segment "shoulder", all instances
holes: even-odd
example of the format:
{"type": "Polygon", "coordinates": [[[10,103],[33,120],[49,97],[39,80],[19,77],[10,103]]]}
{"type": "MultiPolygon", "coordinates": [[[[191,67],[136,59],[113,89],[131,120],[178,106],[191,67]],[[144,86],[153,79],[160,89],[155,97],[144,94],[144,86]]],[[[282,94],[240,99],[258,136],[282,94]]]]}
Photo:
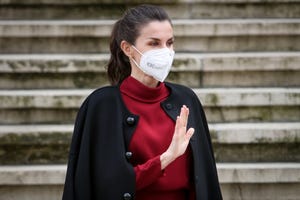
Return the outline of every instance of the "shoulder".
{"type": "Polygon", "coordinates": [[[169,98],[176,102],[177,102],[188,105],[188,106],[197,110],[201,110],[202,108],[202,104],[198,96],[193,89],[183,85],[166,82],[166,86],[170,88],[170,94],[169,98]]]}
{"type": "Polygon", "coordinates": [[[174,95],[178,95],[184,97],[197,98],[197,96],[194,91],[190,88],[186,86],[178,84],[167,82],[165,82],[166,86],[171,89],[171,94],[174,95]]]}
{"type": "Polygon", "coordinates": [[[89,94],[84,101],[83,104],[87,106],[94,106],[92,105],[108,102],[115,101],[120,98],[116,98],[119,96],[119,90],[118,86],[106,86],[96,89],[89,94]]]}
{"type": "Polygon", "coordinates": [[[95,90],[90,94],[89,95],[87,98],[90,99],[104,99],[116,97],[119,93],[119,89],[118,86],[106,86],[99,88],[95,90]]]}

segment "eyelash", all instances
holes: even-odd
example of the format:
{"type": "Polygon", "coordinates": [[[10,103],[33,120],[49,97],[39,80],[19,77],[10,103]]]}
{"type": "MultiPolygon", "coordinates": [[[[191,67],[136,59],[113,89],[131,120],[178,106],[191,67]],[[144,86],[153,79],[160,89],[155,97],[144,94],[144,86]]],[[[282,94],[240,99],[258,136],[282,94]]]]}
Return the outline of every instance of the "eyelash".
{"type": "Polygon", "coordinates": [[[170,46],[172,46],[174,43],[174,41],[169,41],[168,44],[170,46]]]}
{"type": "MultiPolygon", "coordinates": [[[[158,46],[159,44],[159,42],[152,42],[151,41],[150,46],[158,46]]],[[[167,46],[172,46],[174,43],[174,41],[168,41],[167,44],[167,46]]]]}
{"type": "Polygon", "coordinates": [[[151,42],[150,45],[152,46],[156,46],[160,44],[157,42],[151,42]]]}

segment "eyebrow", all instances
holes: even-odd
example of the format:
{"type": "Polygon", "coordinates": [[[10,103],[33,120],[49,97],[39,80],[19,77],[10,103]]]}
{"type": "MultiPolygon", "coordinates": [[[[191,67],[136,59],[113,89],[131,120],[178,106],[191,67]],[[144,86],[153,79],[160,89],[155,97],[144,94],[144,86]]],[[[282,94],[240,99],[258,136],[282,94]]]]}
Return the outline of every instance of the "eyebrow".
{"type": "MultiPolygon", "coordinates": [[[[151,38],[147,38],[150,39],[160,41],[160,39],[159,38],[149,37],[151,38]]],[[[170,38],[166,41],[173,40],[175,39],[174,36],[170,38]]]]}

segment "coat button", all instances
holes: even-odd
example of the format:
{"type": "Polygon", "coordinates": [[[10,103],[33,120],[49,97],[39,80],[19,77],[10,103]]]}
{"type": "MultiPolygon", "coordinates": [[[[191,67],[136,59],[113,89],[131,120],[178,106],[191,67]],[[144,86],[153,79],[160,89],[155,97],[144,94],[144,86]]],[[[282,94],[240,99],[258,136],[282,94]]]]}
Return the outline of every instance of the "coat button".
{"type": "Polygon", "coordinates": [[[167,110],[171,110],[173,108],[172,104],[168,103],[167,105],[166,103],[166,108],[167,110]]]}
{"type": "Polygon", "coordinates": [[[132,198],[131,194],[130,193],[126,193],[123,195],[123,199],[126,200],[131,200],[132,198]]]}
{"type": "Polygon", "coordinates": [[[128,125],[134,125],[135,121],[134,117],[127,117],[126,121],[128,125]]]}
{"type": "Polygon", "coordinates": [[[132,152],[126,152],[125,155],[128,161],[129,160],[130,160],[132,156],[132,152]]]}

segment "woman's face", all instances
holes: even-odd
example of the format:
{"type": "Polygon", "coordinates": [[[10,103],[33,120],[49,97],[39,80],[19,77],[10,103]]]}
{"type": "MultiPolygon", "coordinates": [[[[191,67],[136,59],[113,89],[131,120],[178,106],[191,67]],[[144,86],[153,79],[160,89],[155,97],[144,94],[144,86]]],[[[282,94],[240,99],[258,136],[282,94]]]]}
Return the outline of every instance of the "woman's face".
{"type": "Polygon", "coordinates": [[[141,54],[138,52],[144,53],[147,51],[155,49],[168,48],[173,50],[174,38],[173,33],[173,29],[169,21],[165,20],[166,21],[153,21],[149,23],[141,28],[138,36],[135,42],[135,48],[129,43],[123,40],[121,43],[121,47],[124,53],[130,58],[131,70],[131,75],[141,82],[150,87],[154,87],[157,85],[158,81],[153,78],[153,77],[146,74],[141,70],[139,68],[133,61],[134,59],[138,63],[140,63],[141,54]]]}
{"type": "MultiPolygon", "coordinates": [[[[173,50],[174,38],[173,33],[173,29],[169,21],[165,20],[166,21],[153,21],[149,23],[141,28],[140,33],[137,39],[136,38],[135,47],[142,53],[143,53],[149,50],[156,49],[164,48],[168,48],[173,50]]],[[[141,56],[137,51],[133,50],[133,57],[138,63],[140,62],[140,58],[141,56]]]]}

